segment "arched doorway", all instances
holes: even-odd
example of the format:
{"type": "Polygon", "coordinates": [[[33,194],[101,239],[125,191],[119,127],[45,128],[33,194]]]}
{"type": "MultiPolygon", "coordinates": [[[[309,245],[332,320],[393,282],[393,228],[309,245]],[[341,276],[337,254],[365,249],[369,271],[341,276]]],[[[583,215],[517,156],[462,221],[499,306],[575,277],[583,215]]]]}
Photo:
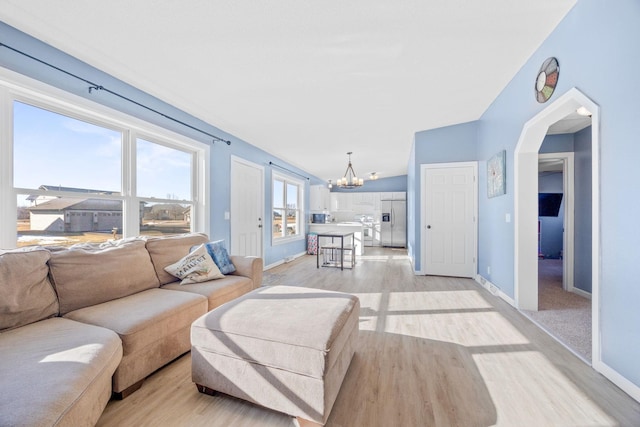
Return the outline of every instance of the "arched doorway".
{"type": "Polygon", "coordinates": [[[592,364],[597,370],[600,363],[599,320],[599,248],[599,107],[578,89],[573,88],[535,116],[525,124],[514,153],[514,226],[515,248],[514,266],[515,284],[515,302],[519,309],[535,311],[538,309],[538,263],[537,230],[538,212],[537,208],[538,180],[538,152],[550,125],[555,123],[574,112],[580,107],[585,107],[592,115],[592,364]]]}

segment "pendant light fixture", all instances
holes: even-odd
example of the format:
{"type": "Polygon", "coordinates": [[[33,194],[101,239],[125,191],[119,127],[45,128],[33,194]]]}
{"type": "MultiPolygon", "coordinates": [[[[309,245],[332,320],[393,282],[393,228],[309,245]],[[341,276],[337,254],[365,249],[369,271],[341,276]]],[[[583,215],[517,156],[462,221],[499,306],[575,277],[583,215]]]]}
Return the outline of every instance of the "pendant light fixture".
{"type": "Polygon", "coordinates": [[[343,177],[338,179],[336,185],[340,188],[346,188],[348,189],[362,186],[364,182],[363,178],[358,178],[352,166],[351,160],[351,156],[352,152],[348,152],[349,159],[347,168],[343,177]]]}

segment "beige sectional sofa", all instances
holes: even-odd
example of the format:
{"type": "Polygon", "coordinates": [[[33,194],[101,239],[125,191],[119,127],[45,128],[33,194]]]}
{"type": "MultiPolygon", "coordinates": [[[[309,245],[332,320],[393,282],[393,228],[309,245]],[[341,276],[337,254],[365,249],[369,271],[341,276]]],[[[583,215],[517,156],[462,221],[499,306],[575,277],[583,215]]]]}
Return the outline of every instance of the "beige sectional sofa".
{"type": "Polygon", "coordinates": [[[0,407],[0,426],[74,426],[95,425],[111,396],[125,397],[140,387],[145,377],[190,349],[190,328],[193,321],[210,310],[260,286],[262,279],[262,259],[230,256],[237,271],[220,279],[183,286],[163,269],[185,256],[191,247],[209,241],[205,234],[192,233],[180,236],[127,239],[100,245],[83,244],[67,248],[31,248],[0,253],[0,407]]]}

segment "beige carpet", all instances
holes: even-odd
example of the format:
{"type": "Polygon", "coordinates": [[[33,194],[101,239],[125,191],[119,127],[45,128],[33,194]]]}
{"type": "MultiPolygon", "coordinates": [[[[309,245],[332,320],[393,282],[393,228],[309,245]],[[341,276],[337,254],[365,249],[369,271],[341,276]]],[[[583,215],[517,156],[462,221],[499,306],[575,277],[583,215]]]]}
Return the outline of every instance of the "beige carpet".
{"type": "Polygon", "coordinates": [[[591,300],[574,293],[564,291],[562,287],[562,278],[563,272],[562,260],[546,259],[539,261],[539,308],[538,312],[528,311],[523,312],[581,357],[591,363],[591,300]]]}

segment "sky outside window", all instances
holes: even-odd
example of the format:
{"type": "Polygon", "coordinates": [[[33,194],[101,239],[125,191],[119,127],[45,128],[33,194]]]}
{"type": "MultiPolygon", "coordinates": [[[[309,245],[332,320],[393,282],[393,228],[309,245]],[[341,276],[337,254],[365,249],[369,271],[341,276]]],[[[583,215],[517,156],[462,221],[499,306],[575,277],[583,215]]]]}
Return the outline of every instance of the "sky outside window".
{"type": "Polygon", "coordinates": [[[191,176],[192,154],[171,148],[142,139],[137,139],[137,194],[141,197],[150,197],[183,200],[191,200],[191,176]]]}
{"type": "MultiPolygon", "coordinates": [[[[123,138],[121,132],[76,119],[24,103],[14,101],[14,188],[38,189],[42,185],[78,188],[117,193],[121,192],[123,138]]],[[[137,196],[152,198],[191,200],[192,154],[141,139],[137,139],[137,196]]],[[[19,206],[29,206],[23,197],[18,200],[19,206]]]]}
{"type": "Polygon", "coordinates": [[[120,132],[95,125],[19,102],[14,102],[14,187],[36,189],[42,185],[81,188],[119,193],[121,188],[121,165],[122,137],[120,132]]]}

